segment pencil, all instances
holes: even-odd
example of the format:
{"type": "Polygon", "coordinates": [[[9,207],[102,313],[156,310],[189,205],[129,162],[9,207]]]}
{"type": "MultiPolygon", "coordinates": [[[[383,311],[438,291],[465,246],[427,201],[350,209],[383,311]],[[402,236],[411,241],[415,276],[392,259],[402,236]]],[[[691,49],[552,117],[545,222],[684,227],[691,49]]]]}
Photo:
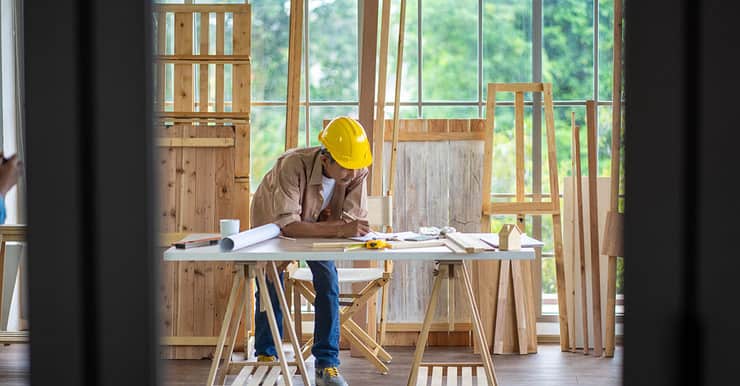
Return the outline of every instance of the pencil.
{"type": "Polygon", "coordinates": [[[348,218],[353,221],[356,221],[357,219],[356,217],[346,211],[343,211],[343,216],[347,217],[348,218]]]}

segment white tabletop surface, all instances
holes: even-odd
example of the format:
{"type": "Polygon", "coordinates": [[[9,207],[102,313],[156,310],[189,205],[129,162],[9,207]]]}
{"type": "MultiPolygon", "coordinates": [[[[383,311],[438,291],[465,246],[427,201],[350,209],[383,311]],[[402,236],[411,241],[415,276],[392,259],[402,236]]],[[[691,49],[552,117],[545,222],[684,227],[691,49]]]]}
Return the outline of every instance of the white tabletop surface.
{"type": "MultiPolygon", "coordinates": [[[[289,240],[281,238],[273,238],[242,249],[226,252],[221,251],[219,245],[181,249],[171,247],[164,252],[164,259],[170,261],[234,261],[293,260],[526,260],[535,258],[534,248],[524,248],[514,251],[489,251],[478,253],[455,253],[445,246],[418,248],[388,249],[377,250],[361,249],[355,249],[344,252],[342,248],[313,248],[312,243],[317,242],[328,242],[353,241],[344,239],[327,239],[301,238],[294,240],[289,240]]],[[[214,237],[218,234],[194,234],[187,238],[214,237]]]]}

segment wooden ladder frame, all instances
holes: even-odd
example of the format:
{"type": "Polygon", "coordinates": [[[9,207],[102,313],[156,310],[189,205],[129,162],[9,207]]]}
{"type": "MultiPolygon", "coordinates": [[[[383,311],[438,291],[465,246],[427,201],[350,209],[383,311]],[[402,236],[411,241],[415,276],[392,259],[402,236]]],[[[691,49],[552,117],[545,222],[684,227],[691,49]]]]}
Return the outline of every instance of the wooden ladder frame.
{"type": "MultiPolygon", "coordinates": [[[[552,87],[552,83],[489,83],[486,102],[486,136],[484,144],[481,232],[491,232],[491,215],[516,215],[518,226],[524,231],[524,218],[525,214],[536,215],[552,215],[559,315],[560,341],[561,351],[568,351],[569,340],[562,233],[556,153],[552,87]],[[544,104],[550,186],[550,202],[540,202],[536,195],[534,202],[526,202],[524,188],[524,96],[527,92],[544,94],[544,104]],[[515,92],[516,187],[516,202],[498,203],[491,202],[492,165],[493,159],[496,95],[500,92],[515,92]]],[[[514,295],[519,337],[519,353],[526,353],[522,345],[528,340],[521,333],[536,335],[534,316],[534,306],[529,298],[517,294],[517,282],[532,274],[528,271],[529,265],[517,261],[511,262],[501,261],[499,275],[499,288],[507,283],[510,272],[514,275],[514,295]]],[[[503,328],[504,312],[497,312],[495,326],[493,348],[501,347],[497,343],[503,341],[503,328]]],[[[497,307],[499,311],[505,310],[506,295],[499,292],[497,307]]],[[[527,289],[521,288],[520,293],[527,289]]]]}

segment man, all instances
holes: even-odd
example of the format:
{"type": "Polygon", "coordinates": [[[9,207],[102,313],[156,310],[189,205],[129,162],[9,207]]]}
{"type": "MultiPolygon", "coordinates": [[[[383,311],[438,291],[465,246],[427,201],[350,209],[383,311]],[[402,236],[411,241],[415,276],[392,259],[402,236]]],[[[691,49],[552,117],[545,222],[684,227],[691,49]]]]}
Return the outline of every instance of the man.
{"type": "MultiPolygon", "coordinates": [[[[319,134],[319,140],[322,146],[290,150],[280,156],[273,167],[265,176],[254,196],[251,207],[251,223],[253,227],[273,223],[279,225],[283,235],[291,237],[349,237],[363,235],[370,231],[366,218],[366,186],[367,168],[372,162],[370,145],[363,127],[353,119],[346,116],[333,119],[319,134]]],[[[314,341],[312,352],[316,360],[316,386],[344,386],[348,384],[339,373],[339,340],[340,332],[337,270],[333,261],[307,261],[312,272],[314,288],[316,292],[314,341]]],[[[274,361],[277,353],[272,340],[265,312],[258,312],[255,316],[255,351],[259,361],[274,361]]],[[[282,335],[282,316],[274,288],[268,285],[278,324],[282,335]]],[[[260,309],[259,286],[256,298],[256,310],[260,309]]]]}
{"type": "Polygon", "coordinates": [[[0,151],[0,224],[4,224],[6,219],[5,197],[7,193],[17,182],[20,171],[20,163],[17,158],[17,154],[5,159],[0,151]]]}

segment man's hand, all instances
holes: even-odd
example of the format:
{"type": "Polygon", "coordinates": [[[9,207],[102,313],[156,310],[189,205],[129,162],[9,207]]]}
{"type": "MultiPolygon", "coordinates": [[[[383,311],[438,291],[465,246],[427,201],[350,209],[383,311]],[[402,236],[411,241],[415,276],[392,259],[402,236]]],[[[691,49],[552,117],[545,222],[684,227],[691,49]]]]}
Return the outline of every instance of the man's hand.
{"type": "Polygon", "coordinates": [[[17,154],[5,159],[0,152],[0,158],[2,158],[2,162],[0,165],[0,195],[1,193],[4,197],[7,193],[17,182],[20,171],[21,165],[17,158],[17,154]]]}
{"type": "Polygon", "coordinates": [[[349,237],[362,236],[370,232],[371,230],[367,221],[365,220],[356,220],[351,222],[350,222],[343,225],[339,228],[338,237],[349,237]]]}

